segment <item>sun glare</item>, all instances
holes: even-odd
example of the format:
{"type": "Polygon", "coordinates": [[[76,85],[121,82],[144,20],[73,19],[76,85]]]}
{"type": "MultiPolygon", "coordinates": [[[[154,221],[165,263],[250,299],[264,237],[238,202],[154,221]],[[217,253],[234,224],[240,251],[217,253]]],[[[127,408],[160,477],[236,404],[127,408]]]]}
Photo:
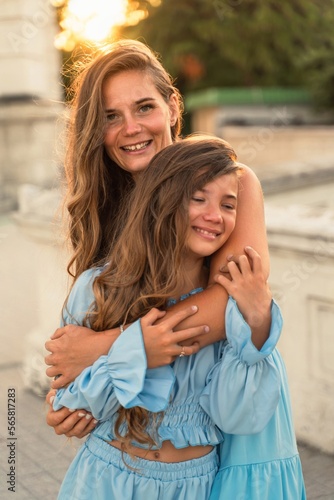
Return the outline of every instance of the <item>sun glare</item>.
{"type": "Polygon", "coordinates": [[[72,50],[75,41],[82,40],[93,42],[101,42],[112,35],[113,27],[125,24],[127,20],[127,0],[69,0],[63,14],[60,24],[62,31],[58,36],[56,40],[56,47],[68,50],[72,50]]]}

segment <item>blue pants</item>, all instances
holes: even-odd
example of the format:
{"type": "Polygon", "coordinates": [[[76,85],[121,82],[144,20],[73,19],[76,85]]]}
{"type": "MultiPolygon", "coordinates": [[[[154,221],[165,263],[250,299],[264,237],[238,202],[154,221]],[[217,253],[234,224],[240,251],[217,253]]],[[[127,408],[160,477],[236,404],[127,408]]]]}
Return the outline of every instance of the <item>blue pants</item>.
{"type": "Polygon", "coordinates": [[[218,469],[218,459],[216,447],[207,455],[196,459],[175,463],[169,463],[145,460],[140,458],[134,460],[124,452],[124,461],[120,451],[94,435],[90,435],[77,454],[66,474],[59,493],[58,500],[120,500],[179,500],[205,500],[209,498],[212,485],[218,469]],[[130,465],[131,469],[126,465],[130,465]]]}

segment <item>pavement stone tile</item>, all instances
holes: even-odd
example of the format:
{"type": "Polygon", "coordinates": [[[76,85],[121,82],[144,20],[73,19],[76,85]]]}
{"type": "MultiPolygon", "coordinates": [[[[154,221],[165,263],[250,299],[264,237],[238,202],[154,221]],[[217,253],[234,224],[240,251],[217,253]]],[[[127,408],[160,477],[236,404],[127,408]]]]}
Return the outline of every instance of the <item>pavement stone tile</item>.
{"type": "MultiPolygon", "coordinates": [[[[56,500],[62,479],[77,450],[83,441],[74,439],[70,440],[63,436],[58,436],[47,426],[45,421],[46,409],[44,399],[25,389],[18,382],[17,389],[18,408],[17,413],[17,464],[16,491],[15,496],[7,490],[6,477],[8,470],[6,455],[3,451],[7,444],[7,388],[17,376],[17,370],[2,369],[0,364],[0,486],[0,500],[56,500]]],[[[307,500],[334,500],[334,456],[327,455],[300,442],[298,447],[301,457],[307,492],[307,500]]]]}

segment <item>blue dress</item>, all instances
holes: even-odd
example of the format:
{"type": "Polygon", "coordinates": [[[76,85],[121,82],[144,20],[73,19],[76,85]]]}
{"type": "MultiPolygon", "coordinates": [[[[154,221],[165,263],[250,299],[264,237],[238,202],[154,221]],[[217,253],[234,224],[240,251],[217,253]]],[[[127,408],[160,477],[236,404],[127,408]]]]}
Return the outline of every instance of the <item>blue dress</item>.
{"type": "MultiPolygon", "coordinates": [[[[282,360],[275,347],[282,327],[281,315],[276,304],[272,304],[272,324],[269,338],[259,352],[253,345],[250,330],[231,297],[227,304],[226,319],[227,340],[207,346],[193,356],[178,358],[170,365],[148,370],[139,319],[115,341],[107,356],[101,356],[92,366],[87,368],[66,388],[58,391],[53,404],[55,410],[65,407],[90,411],[99,422],[78,453],[65,477],[58,498],[87,500],[91,498],[105,499],[119,498],[120,491],[123,499],[193,499],[206,500],[210,497],[216,499],[303,500],[304,496],[302,473],[293,431],[285,373],[282,360]],[[114,425],[120,405],[126,408],[141,406],[152,412],[164,412],[160,425],[155,430],[153,422],[150,430],[154,433],[158,448],[164,440],[170,440],[176,448],[201,445],[213,445],[213,451],[204,457],[175,464],[143,460],[133,460],[107,443],[114,438],[114,425]],[[285,496],[286,491],[293,491],[293,496],[285,496]],[[267,494],[262,483],[269,484],[267,494]],[[220,467],[218,472],[218,450],[220,458],[220,467]]],[[[81,322],[94,299],[91,283],[101,270],[88,270],[80,276],[72,289],[64,316],[65,323],[81,322]]],[[[134,446],[143,446],[135,441],[134,446]]]]}

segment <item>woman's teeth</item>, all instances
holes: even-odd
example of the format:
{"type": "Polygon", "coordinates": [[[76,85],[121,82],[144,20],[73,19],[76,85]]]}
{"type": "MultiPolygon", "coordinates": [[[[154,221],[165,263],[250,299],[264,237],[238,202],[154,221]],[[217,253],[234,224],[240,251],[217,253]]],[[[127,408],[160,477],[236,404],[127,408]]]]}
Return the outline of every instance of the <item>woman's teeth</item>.
{"type": "Polygon", "coordinates": [[[149,143],[149,141],[145,141],[147,142],[140,143],[133,145],[127,146],[123,146],[122,150],[123,149],[127,151],[136,151],[145,148],[149,143]]]}

